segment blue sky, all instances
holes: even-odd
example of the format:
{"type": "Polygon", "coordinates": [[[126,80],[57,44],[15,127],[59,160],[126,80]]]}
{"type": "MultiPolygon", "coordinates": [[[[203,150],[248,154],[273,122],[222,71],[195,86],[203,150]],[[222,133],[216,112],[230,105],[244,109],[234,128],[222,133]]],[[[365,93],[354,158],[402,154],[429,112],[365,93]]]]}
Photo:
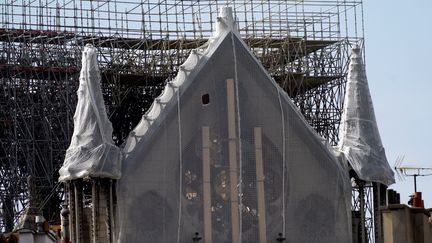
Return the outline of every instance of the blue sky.
{"type": "MultiPolygon", "coordinates": [[[[432,60],[432,0],[407,1],[397,0],[364,0],[365,41],[366,47],[366,70],[378,124],[389,162],[392,167],[397,157],[403,155],[406,157],[402,165],[411,166],[432,167],[432,131],[429,125],[432,121],[432,60]]],[[[426,207],[432,208],[432,176],[427,177],[419,177],[417,181],[418,191],[422,191],[426,207]]],[[[401,193],[401,202],[406,203],[409,195],[414,191],[413,178],[408,176],[404,182],[396,179],[396,183],[390,187],[401,193]]]]}

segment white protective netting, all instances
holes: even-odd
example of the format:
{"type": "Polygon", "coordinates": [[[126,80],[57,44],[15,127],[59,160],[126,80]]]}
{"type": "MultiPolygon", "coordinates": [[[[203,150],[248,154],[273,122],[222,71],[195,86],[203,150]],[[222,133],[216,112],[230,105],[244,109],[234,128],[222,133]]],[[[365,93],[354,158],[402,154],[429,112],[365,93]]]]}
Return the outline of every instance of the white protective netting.
{"type": "Polygon", "coordinates": [[[342,152],[360,179],[367,181],[379,182],[388,185],[394,184],[394,173],[388,163],[383,145],[382,144],[375,116],[364,65],[360,53],[359,47],[354,47],[351,54],[346,91],[344,102],[344,107],[341,120],[339,135],[340,140],[338,146],[338,150],[342,152]]]}
{"type": "Polygon", "coordinates": [[[286,242],[351,242],[350,201],[350,182],[347,173],[338,162],[332,151],[305,121],[288,96],[271,78],[235,32],[230,8],[223,8],[216,33],[206,46],[193,51],[174,80],[168,83],[163,92],[130,135],[124,146],[125,158],[122,167],[122,177],[117,183],[118,231],[119,242],[191,242],[196,231],[204,239],[200,242],[275,242],[280,232],[287,238],[286,242]]]}
{"type": "Polygon", "coordinates": [[[60,174],[59,181],[65,181],[79,178],[90,177],[103,177],[116,179],[120,178],[121,158],[121,150],[114,145],[112,137],[112,125],[107,116],[100,85],[100,73],[97,62],[96,49],[88,44],[84,49],[82,57],[82,69],[80,74],[78,94],[78,101],[74,117],[74,130],[69,148],[67,149],[64,163],[59,172],[60,174]]]}

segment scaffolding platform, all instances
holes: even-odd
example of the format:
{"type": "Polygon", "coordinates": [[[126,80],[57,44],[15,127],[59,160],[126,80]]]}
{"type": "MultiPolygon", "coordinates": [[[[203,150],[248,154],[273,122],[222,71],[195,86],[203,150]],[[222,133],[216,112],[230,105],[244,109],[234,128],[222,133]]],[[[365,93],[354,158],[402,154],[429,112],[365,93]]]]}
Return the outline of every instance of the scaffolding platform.
{"type": "Polygon", "coordinates": [[[98,60],[102,74],[102,88],[109,118],[114,127],[113,138],[117,145],[121,144],[162,90],[166,81],[173,78],[191,50],[204,44],[213,33],[218,9],[227,4],[233,8],[240,36],[271,75],[291,97],[311,126],[333,145],[337,144],[339,123],[346,79],[349,51],[352,44],[362,44],[363,38],[362,1],[315,0],[295,1],[272,0],[268,1],[176,1],[172,0],[152,1],[121,0],[101,1],[73,0],[45,1],[6,0],[0,3],[0,97],[0,231],[10,231],[22,213],[28,200],[26,180],[28,175],[43,179],[37,189],[46,202],[43,210],[45,219],[54,222],[59,219],[59,205],[63,192],[62,187],[57,185],[58,170],[64,159],[64,152],[68,145],[72,134],[72,127],[82,48],[86,43],[92,43],[98,49],[98,60]]]}

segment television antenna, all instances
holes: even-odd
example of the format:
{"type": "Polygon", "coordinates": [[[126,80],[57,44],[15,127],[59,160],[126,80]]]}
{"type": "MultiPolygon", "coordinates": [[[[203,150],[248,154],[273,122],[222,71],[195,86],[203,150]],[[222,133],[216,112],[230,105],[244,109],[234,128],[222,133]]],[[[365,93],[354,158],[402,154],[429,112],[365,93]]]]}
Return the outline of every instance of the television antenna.
{"type": "Polygon", "coordinates": [[[399,156],[396,160],[394,167],[399,180],[404,181],[406,176],[412,176],[414,180],[414,192],[417,192],[417,177],[431,176],[432,174],[432,168],[430,167],[420,167],[402,166],[402,163],[404,159],[404,156],[399,156]]]}

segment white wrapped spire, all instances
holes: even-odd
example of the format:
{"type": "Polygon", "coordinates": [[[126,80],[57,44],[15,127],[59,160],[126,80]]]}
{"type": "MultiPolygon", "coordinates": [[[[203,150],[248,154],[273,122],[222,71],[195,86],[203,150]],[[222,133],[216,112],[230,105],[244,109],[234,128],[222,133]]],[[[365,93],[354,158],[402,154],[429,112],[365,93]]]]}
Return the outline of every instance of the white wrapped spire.
{"type": "Polygon", "coordinates": [[[97,62],[96,49],[90,45],[86,45],[83,52],[82,59],[82,67],[79,80],[78,101],[74,117],[74,130],[69,148],[67,149],[64,163],[59,172],[60,176],[59,181],[65,181],[79,178],[90,177],[101,177],[117,179],[120,177],[120,171],[121,151],[114,145],[112,137],[112,125],[107,116],[101,89],[100,84],[100,73],[97,62]]]}
{"type": "Polygon", "coordinates": [[[381,140],[375,116],[369,89],[364,65],[360,54],[360,50],[356,45],[352,50],[350,61],[344,105],[339,134],[340,140],[337,148],[343,153],[361,180],[378,182],[389,185],[394,183],[394,174],[388,163],[384,149],[381,140]]]}

